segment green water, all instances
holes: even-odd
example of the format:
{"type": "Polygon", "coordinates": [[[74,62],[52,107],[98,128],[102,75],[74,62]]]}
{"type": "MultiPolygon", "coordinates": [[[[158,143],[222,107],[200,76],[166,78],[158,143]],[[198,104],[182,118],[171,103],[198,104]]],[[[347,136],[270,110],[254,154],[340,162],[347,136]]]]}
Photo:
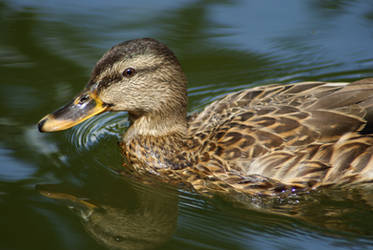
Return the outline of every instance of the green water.
{"type": "Polygon", "coordinates": [[[86,84],[91,68],[106,49],[121,41],[142,37],[153,37],[167,44],[179,58],[189,80],[190,111],[200,110],[208,103],[225,94],[252,86],[280,82],[284,83],[313,80],[348,81],[373,76],[373,1],[316,0],[221,1],[109,1],[6,0],[0,2],[0,189],[0,249],[107,249],[113,247],[125,249],[139,249],[152,247],[167,249],[373,249],[373,197],[371,193],[328,191],[297,197],[278,204],[240,204],[220,198],[207,198],[191,192],[159,184],[145,185],[133,178],[119,175],[122,161],[117,142],[128,123],[126,113],[102,114],[68,131],[51,134],[40,134],[35,125],[40,118],[70,100],[86,84]],[[101,207],[92,212],[86,204],[101,207]],[[51,199],[57,194],[66,199],[51,199]]]}

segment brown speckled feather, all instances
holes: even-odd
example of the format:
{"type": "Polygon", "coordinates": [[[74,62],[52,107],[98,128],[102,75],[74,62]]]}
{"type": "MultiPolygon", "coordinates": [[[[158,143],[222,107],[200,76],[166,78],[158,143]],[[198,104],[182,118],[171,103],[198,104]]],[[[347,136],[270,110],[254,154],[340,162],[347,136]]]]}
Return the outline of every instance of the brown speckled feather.
{"type": "Polygon", "coordinates": [[[290,85],[275,85],[258,87],[231,94],[211,104],[190,123],[189,131],[191,136],[197,138],[199,146],[195,153],[209,160],[197,164],[196,168],[204,169],[211,177],[221,181],[227,186],[246,192],[255,192],[252,185],[258,185],[259,192],[266,192],[276,189],[281,191],[281,183],[288,187],[307,188],[336,184],[348,184],[370,182],[373,176],[371,156],[373,137],[369,135],[361,135],[357,133],[363,129],[371,112],[370,99],[373,94],[373,79],[348,84],[344,83],[307,82],[290,85]],[[257,182],[252,182],[252,176],[265,178],[257,182]]]}

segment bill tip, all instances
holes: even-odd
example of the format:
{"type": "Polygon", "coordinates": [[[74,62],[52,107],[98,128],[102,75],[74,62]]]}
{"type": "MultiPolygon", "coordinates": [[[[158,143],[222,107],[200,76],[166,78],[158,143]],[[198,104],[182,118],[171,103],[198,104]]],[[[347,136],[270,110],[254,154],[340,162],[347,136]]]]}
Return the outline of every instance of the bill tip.
{"type": "Polygon", "coordinates": [[[45,132],[43,129],[43,127],[47,119],[48,118],[44,118],[40,120],[38,124],[38,128],[39,132],[45,132]]]}

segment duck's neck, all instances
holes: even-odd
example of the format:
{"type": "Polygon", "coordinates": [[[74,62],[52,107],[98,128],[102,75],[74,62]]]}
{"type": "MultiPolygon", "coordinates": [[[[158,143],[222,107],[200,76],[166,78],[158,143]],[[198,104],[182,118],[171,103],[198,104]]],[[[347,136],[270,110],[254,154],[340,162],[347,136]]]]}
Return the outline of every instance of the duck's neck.
{"type": "Polygon", "coordinates": [[[123,140],[122,148],[127,160],[130,165],[140,173],[150,173],[163,176],[168,179],[173,180],[180,178],[173,173],[169,173],[169,170],[179,170],[191,165],[191,160],[185,146],[187,129],[187,122],[185,116],[168,116],[167,118],[142,116],[138,117],[132,114],[130,117],[132,124],[125,134],[123,140]]]}
{"type": "Polygon", "coordinates": [[[170,115],[154,114],[138,115],[133,113],[129,113],[129,117],[131,125],[125,134],[123,139],[125,143],[129,143],[129,142],[137,137],[163,137],[172,136],[183,137],[187,130],[187,125],[186,114],[183,112],[179,114],[170,115]]]}

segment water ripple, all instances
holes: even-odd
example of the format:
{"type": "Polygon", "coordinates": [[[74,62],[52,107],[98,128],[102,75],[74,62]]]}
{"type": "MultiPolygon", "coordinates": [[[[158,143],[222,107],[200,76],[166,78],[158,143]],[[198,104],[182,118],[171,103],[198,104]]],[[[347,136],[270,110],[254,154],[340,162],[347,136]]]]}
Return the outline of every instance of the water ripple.
{"type": "Polygon", "coordinates": [[[124,130],[128,125],[128,121],[125,112],[119,112],[117,113],[105,113],[98,116],[92,118],[86,121],[80,125],[72,129],[68,139],[76,148],[78,151],[85,150],[89,150],[93,146],[97,144],[100,140],[108,136],[112,136],[117,137],[119,140],[124,130]]]}

